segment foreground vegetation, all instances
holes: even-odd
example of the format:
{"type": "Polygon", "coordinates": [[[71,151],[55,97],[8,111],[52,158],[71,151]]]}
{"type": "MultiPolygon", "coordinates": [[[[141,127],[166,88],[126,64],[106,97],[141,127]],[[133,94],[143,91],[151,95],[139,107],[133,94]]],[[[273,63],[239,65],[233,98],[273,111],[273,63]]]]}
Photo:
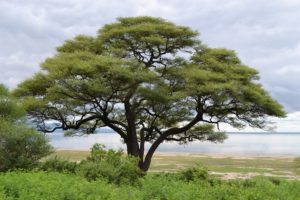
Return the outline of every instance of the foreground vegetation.
{"type": "Polygon", "coordinates": [[[54,172],[13,172],[0,175],[0,199],[7,200],[21,199],[24,200],[63,200],[91,200],[98,199],[133,200],[154,199],[177,200],[199,199],[210,200],[244,200],[272,200],[276,199],[281,200],[293,200],[300,199],[300,182],[274,179],[269,179],[260,177],[249,180],[222,181],[215,179],[210,179],[204,177],[192,180],[183,179],[175,174],[150,174],[140,180],[139,184],[134,186],[125,184],[119,185],[109,184],[102,180],[90,181],[78,176],[70,174],[65,174],[54,172]]]}
{"type": "MultiPolygon", "coordinates": [[[[300,181],[296,180],[288,180],[272,177],[257,177],[245,180],[240,179],[230,180],[222,180],[208,173],[208,168],[200,165],[170,172],[153,172],[146,174],[139,169],[136,164],[139,161],[133,157],[125,157],[122,151],[106,150],[100,143],[93,146],[90,152],[80,152],[83,157],[80,162],[68,161],[57,155],[46,158],[34,168],[30,166],[21,170],[8,171],[4,173],[0,173],[0,200],[7,200],[79,200],[110,199],[121,200],[131,199],[175,200],[201,199],[210,200],[234,200],[238,199],[243,200],[271,200],[275,199],[282,200],[291,200],[300,199],[300,181]]],[[[170,163],[175,160],[191,165],[193,156],[187,157],[179,157],[169,160],[170,163]]],[[[232,159],[222,159],[228,164],[232,163],[232,159]]],[[[153,160],[160,160],[160,164],[164,159],[157,157],[153,160]]],[[[208,163],[213,161],[206,158],[208,163]]]]}

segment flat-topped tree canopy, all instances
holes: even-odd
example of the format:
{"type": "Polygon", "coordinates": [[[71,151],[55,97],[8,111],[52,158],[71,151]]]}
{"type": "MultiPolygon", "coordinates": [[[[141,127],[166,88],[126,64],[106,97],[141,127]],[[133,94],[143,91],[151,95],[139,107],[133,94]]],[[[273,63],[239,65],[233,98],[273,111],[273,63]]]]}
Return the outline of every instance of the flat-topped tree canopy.
{"type": "Polygon", "coordinates": [[[129,17],[119,19],[114,23],[106,25],[100,29],[96,37],[80,35],[58,47],[56,55],[45,60],[41,66],[41,71],[19,85],[15,92],[17,96],[21,97],[27,108],[28,114],[36,123],[39,130],[46,132],[52,132],[58,129],[66,131],[70,134],[90,134],[100,127],[110,127],[120,135],[127,146],[127,154],[139,157],[141,170],[148,170],[153,153],[163,141],[177,141],[181,143],[190,142],[196,140],[218,142],[223,141],[226,137],[223,132],[215,131],[219,123],[227,123],[234,127],[241,128],[247,125],[260,128],[266,128],[268,124],[267,116],[283,117],[285,114],[280,104],[273,100],[258,82],[258,72],[242,63],[233,50],[210,48],[202,44],[198,38],[198,33],[187,27],[177,25],[163,19],[150,17],[129,17]],[[54,120],[58,123],[56,127],[47,127],[48,120],[54,120]],[[146,155],[144,151],[145,142],[150,142],[151,146],[146,155]]]}

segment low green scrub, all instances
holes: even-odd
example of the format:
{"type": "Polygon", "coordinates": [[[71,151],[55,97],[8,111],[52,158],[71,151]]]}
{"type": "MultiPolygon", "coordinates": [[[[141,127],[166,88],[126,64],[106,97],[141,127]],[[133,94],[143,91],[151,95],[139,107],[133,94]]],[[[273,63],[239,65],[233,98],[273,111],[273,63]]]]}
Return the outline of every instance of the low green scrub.
{"type": "Polygon", "coordinates": [[[195,167],[184,170],[179,172],[179,179],[185,181],[190,182],[188,181],[203,180],[207,180],[209,179],[209,175],[208,170],[206,167],[197,166],[199,167],[195,167]]]}
{"type": "Polygon", "coordinates": [[[137,183],[139,179],[143,174],[138,167],[138,159],[131,157],[125,157],[123,151],[121,150],[116,151],[111,149],[107,151],[105,150],[103,145],[99,144],[95,144],[91,150],[91,155],[87,157],[87,159],[80,162],[78,166],[77,174],[81,175],[91,181],[92,180],[102,179],[106,180],[110,183],[119,184],[128,184],[132,185],[137,183]]]}
{"type": "Polygon", "coordinates": [[[21,199],[24,200],[76,200],[109,199],[111,196],[110,192],[113,191],[113,186],[101,181],[93,182],[89,182],[85,179],[81,177],[73,175],[53,172],[34,172],[28,173],[14,172],[3,174],[0,177],[0,199],[7,200],[21,199]]]}
{"type": "Polygon", "coordinates": [[[190,181],[177,179],[182,175],[158,174],[149,174],[144,177],[139,185],[133,186],[125,184],[118,185],[110,184],[105,181],[99,179],[95,181],[89,181],[82,177],[73,174],[69,174],[54,172],[10,172],[0,174],[0,200],[83,200],[175,200],[232,200],[295,200],[300,199],[300,182],[275,179],[269,179],[260,177],[248,180],[223,181],[215,179],[197,179],[190,181]]]}
{"type": "Polygon", "coordinates": [[[75,162],[71,162],[67,160],[56,157],[52,158],[40,163],[38,169],[45,171],[53,172],[70,173],[76,173],[76,171],[78,164],[75,162]]]}
{"type": "Polygon", "coordinates": [[[72,162],[55,157],[47,160],[41,163],[38,169],[45,171],[52,172],[60,172],[74,174],[81,176],[85,178],[89,181],[94,181],[99,179],[107,181],[108,183],[119,184],[127,184],[131,185],[138,184],[141,177],[145,174],[137,167],[138,161],[136,158],[124,156],[124,152],[120,150],[116,151],[111,149],[107,151],[102,144],[96,144],[91,148],[91,153],[86,159],[81,161],[80,163],[72,162]]]}

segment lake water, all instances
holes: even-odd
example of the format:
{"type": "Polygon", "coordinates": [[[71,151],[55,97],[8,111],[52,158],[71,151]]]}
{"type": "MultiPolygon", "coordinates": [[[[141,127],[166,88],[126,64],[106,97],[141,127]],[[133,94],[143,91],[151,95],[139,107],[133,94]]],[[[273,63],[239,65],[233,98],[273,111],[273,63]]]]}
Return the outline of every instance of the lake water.
{"type": "MultiPolygon", "coordinates": [[[[227,154],[254,155],[271,155],[294,156],[300,156],[300,133],[228,133],[228,139],[223,143],[216,144],[209,142],[198,142],[198,141],[184,145],[179,145],[176,143],[164,143],[158,148],[157,152],[174,152],[197,153],[227,154]]],[[[56,132],[49,135],[51,143],[56,149],[63,150],[89,150],[94,143],[99,143],[103,144],[108,148],[118,149],[119,148],[126,149],[124,144],[122,144],[120,137],[114,133],[102,133],[90,135],[88,136],[64,137],[62,133],[56,132]]],[[[149,144],[145,147],[148,148],[149,144]]]]}

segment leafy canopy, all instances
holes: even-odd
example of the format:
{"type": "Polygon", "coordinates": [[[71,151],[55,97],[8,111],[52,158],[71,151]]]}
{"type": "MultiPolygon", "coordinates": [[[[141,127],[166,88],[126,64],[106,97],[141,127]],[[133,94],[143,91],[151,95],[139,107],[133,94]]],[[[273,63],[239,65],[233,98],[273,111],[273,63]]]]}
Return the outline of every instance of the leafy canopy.
{"type": "Polygon", "coordinates": [[[283,117],[285,114],[282,108],[262,87],[258,82],[259,76],[256,70],[243,64],[234,51],[216,48],[210,48],[202,44],[198,38],[198,33],[187,27],[177,25],[164,19],[149,17],[129,17],[127,18],[118,18],[117,22],[106,25],[99,30],[96,37],[80,35],[66,42],[61,46],[57,48],[57,54],[45,60],[41,66],[41,71],[19,85],[15,92],[16,96],[23,97],[28,113],[36,122],[40,130],[51,132],[57,129],[69,130],[68,134],[89,134],[94,132],[98,127],[107,126],[116,131],[123,139],[127,146],[128,153],[139,157],[143,162],[144,146],[145,142],[152,142],[151,146],[145,160],[149,160],[160,143],[164,141],[177,141],[183,143],[195,140],[223,141],[226,137],[223,132],[215,132],[215,126],[222,122],[238,128],[248,125],[253,127],[266,128],[268,124],[266,117],[271,116],[283,117]],[[47,120],[56,120],[56,126],[47,127],[47,120]]]}

